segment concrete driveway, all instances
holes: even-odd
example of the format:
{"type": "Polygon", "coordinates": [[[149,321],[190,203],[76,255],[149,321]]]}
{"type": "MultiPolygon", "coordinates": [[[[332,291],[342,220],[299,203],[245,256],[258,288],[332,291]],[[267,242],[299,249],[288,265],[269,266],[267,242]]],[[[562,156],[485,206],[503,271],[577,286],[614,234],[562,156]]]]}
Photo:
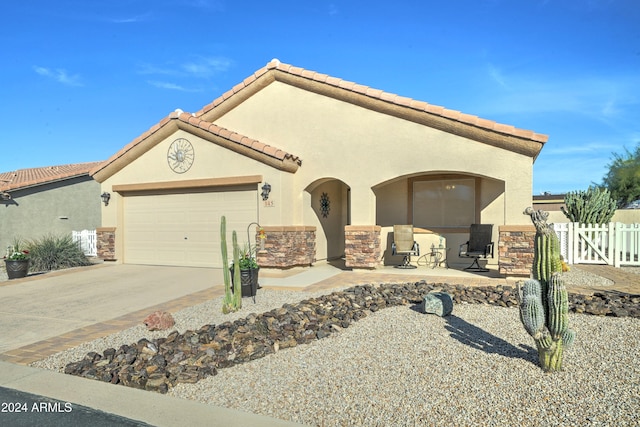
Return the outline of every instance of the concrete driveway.
{"type": "Polygon", "coordinates": [[[32,276],[0,283],[0,353],[30,344],[93,324],[117,317],[213,287],[223,288],[222,269],[111,264],[101,264],[94,266],[32,276]]]}

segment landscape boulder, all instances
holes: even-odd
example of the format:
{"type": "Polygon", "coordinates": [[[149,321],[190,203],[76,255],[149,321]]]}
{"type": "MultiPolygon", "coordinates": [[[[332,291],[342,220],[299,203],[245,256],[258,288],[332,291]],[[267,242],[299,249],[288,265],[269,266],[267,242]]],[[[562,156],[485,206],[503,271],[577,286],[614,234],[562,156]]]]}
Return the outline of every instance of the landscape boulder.
{"type": "Polygon", "coordinates": [[[453,310],[453,299],[447,292],[432,292],[425,295],[422,302],[421,309],[422,312],[428,314],[435,314],[441,317],[447,316],[451,314],[453,310]]]}
{"type": "Polygon", "coordinates": [[[170,328],[175,325],[175,321],[170,313],[166,312],[157,311],[144,318],[143,322],[147,329],[151,331],[158,330],[165,330],[170,328]]]}

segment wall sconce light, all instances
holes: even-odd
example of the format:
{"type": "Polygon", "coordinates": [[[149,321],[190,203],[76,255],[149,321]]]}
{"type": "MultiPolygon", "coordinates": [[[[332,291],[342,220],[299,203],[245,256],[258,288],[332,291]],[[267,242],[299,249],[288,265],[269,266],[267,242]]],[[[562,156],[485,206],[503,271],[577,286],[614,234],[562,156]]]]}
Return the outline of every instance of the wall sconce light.
{"type": "Polygon", "coordinates": [[[105,206],[108,206],[109,202],[111,196],[110,193],[105,191],[101,194],[101,198],[105,206]]]}
{"type": "Polygon", "coordinates": [[[12,196],[7,192],[3,192],[5,191],[1,192],[0,193],[0,198],[3,200],[11,200],[12,196]]]}
{"type": "Polygon", "coordinates": [[[263,200],[264,201],[268,200],[271,189],[271,185],[265,182],[265,184],[261,187],[262,191],[261,195],[263,200]]]}

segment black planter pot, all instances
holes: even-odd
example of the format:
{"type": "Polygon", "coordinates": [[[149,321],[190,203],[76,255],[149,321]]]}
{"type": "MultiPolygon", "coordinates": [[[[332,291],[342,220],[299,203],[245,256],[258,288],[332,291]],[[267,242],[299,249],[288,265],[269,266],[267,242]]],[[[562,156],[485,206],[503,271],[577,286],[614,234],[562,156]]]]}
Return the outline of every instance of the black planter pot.
{"type": "MultiPolygon", "coordinates": [[[[258,279],[259,267],[252,269],[240,269],[241,291],[242,297],[255,297],[257,293],[258,285],[258,279]]],[[[232,266],[230,269],[231,274],[232,282],[235,286],[234,279],[234,269],[232,266]]]]}
{"type": "Polygon", "coordinates": [[[27,276],[29,264],[29,260],[5,260],[5,265],[8,278],[11,279],[22,278],[27,276]]]}

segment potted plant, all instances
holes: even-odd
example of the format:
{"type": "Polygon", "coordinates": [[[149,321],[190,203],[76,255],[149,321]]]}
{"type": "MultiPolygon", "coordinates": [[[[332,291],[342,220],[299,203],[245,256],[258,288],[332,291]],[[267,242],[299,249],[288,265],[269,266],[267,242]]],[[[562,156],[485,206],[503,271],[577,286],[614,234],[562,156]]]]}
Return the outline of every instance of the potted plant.
{"type": "MultiPolygon", "coordinates": [[[[258,287],[258,276],[260,268],[254,255],[256,249],[247,244],[242,251],[238,260],[238,264],[240,272],[241,290],[242,297],[255,297],[258,287]]],[[[233,281],[235,266],[232,262],[230,269],[231,271],[232,281],[233,281]]]]}
{"type": "Polygon", "coordinates": [[[5,262],[5,266],[8,278],[11,279],[26,277],[29,265],[29,250],[20,250],[17,244],[12,247],[8,247],[7,254],[4,258],[5,262]]]}

